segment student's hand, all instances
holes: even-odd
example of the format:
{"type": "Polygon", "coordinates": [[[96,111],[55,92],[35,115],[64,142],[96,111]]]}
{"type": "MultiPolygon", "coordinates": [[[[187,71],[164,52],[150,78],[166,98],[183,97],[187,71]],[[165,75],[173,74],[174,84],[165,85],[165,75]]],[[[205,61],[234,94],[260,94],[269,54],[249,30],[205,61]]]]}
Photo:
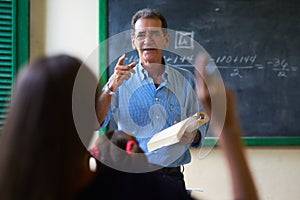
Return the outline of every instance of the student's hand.
{"type": "Polygon", "coordinates": [[[194,139],[197,134],[197,129],[196,129],[192,131],[185,131],[179,143],[182,144],[190,144],[194,142],[194,139]]]}
{"type": "Polygon", "coordinates": [[[228,128],[237,126],[239,123],[238,112],[236,98],[236,93],[230,89],[224,86],[222,82],[214,77],[210,74],[206,72],[207,63],[200,53],[196,63],[196,67],[197,71],[195,71],[196,78],[197,82],[197,94],[205,110],[209,116],[212,120],[211,126],[214,132],[222,131],[223,127],[228,128]],[[212,103],[213,99],[215,102],[215,108],[214,106],[215,111],[212,113],[212,103]]]}
{"type": "MultiPolygon", "coordinates": [[[[197,134],[197,128],[194,123],[193,125],[192,123],[192,126],[187,127],[184,133],[179,142],[179,144],[184,144],[182,145],[190,144],[194,142],[194,139],[197,134]]],[[[174,121],[174,124],[179,123],[176,121],[174,121]]]]}
{"type": "Polygon", "coordinates": [[[124,80],[128,80],[131,76],[131,72],[135,74],[135,70],[133,69],[136,65],[138,63],[134,62],[133,62],[128,65],[124,65],[124,61],[126,57],[126,56],[124,53],[118,60],[118,61],[114,69],[114,73],[112,76],[112,78],[108,84],[109,89],[114,92],[116,92],[121,85],[123,84],[124,80]]]}

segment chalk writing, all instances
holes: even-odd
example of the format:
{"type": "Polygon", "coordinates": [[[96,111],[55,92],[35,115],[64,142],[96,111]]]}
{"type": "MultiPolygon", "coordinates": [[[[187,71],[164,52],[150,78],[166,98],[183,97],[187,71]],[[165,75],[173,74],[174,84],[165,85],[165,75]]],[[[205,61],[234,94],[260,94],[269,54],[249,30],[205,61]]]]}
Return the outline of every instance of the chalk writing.
{"type": "MultiPolygon", "coordinates": [[[[273,70],[275,76],[281,78],[288,78],[290,73],[294,73],[298,70],[298,66],[289,66],[287,59],[283,58],[276,58],[266,59],[265,63],[259,63],[256,55],[235,56],[229,55],[222,55],[215,58],[216,59],[212,58],[219,70],[231,70],[230,77],[235,78],[242,78],[252,70],[273,70]],[[248,70],[245,73],[244,70],[248,70]]],[[[174,54],[168,55],[163,56],[166,62],[171,65],[175,65],[181,67],[192,67],[195,59],[195,55],[191,55],[181,56],[174,54]]],[[[128,62],[138,61],[138,55],[128,55],[124,61],[128,62]]]]}
{"type": "Polygon", "coordinates": [[[194,33],[193,31],[189,32],[181,31],[176,31],[175,36],[175,49],[181,49],[179,48],[189,49],[193,49],[194,47],[194,33]]]}
{"type": "Polygon", "coordinates": [[[236,76],[240,78],[242,78],[242,77],[239,72],[239,69],[237,68],[236,67],[230,75],[231,77],[235,77],[236,76]]]}
{"type": "Polygon", "coordinates": [[[138,55],[127,55],[126,59],[125,57],[125,62],[131,63],[132,62],[138,62],[139,58],[138,55]]]}
{"type": "Polygon", "coordinates": [[[242,64],[250,64],[248,63],[252,64],[256,61],[256,57],[258,57],[255,55],[239,56],[223,55],[224,56],[219,56],[215,59],[215,63],[218,64],[226,63],[227,64],[234,64],[232,63],[237,64],[235,63],[242,64]]]}
{"type": "Polygon", "coordinates": [[[194,59],[194,55],[190,55],[186,56],[164,56],[164,60],[165,59],[167,63],[177,65],[179,64],[184,65],[184,64],[191,65],[192,62],[193,64],[194,59]]]}
{"type": "MultiPolygon", "coordinates": [[[[267,65],[271,67],[273,71],[275,71],[278,77],[282,77],[286,78],[288,77],[288,73],[291,71],[291,67],[289,67],[288,62],[287,63],[286,59],[274,58],[272,59],[267,61],[267,65]]],[[[294,72],[296,69],[296,68],[292,68],[294,72]]]]}

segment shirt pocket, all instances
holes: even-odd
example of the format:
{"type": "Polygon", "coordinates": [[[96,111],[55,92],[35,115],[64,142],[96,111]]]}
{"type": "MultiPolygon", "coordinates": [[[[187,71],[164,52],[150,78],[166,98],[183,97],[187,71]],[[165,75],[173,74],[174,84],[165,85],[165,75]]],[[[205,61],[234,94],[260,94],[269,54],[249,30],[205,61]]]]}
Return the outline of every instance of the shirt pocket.
{"type": "Polygon", "coordinates": [[[184,119],[181,117],[186,115],[186,109],[183,107],[179,105],[174,105],[170,104],[169,107],[169,113],[170,119],[171,117],[174,123],[174,121],[178,122],[184,119]]]}

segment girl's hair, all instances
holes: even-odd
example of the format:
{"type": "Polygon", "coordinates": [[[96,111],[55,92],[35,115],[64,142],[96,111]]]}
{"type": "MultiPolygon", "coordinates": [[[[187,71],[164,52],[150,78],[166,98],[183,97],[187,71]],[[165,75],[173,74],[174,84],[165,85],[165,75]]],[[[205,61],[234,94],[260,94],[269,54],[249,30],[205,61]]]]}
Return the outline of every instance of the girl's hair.
{"type": "Polygon", "coordinates": [[[53,55],[55,56],[44,57],[37,60],[28,65],[20,74],[18,78],[7,119],[1,136],[0,145],[0,199],[68,199],[75,188],[75,183],[78,182],[79,176],[83,169],[88,163],[88,153],[81,141],[77,133],[73,118],[72,109],[72,94],[74,82],[79,69],[85,67],[79,59],[66,55],[53,55]]]}

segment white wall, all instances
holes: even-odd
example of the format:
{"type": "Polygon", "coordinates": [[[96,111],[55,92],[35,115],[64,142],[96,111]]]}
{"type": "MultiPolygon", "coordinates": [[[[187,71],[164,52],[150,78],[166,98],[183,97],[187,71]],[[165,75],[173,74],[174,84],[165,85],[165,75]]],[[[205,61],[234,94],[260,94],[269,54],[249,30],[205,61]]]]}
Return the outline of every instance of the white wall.
{"type": "MultiPolygon", "coordinates": [[[[98,0],[31,0],[31,52],[30,50],[31,60],[42,55],[49,55],[61,53],[66,53],[78,57],[83,60],[88,59],[91,54],[97,49],[99,41],[99,36],[98,26],[99,22],[98,9],[98,0]]],[[[98,73],[98,66],[95,62],[92,67],[96,74],[98,73]]]]}
{"type": "MultiPolygon", "coordinates": [[[[30,0],[30,60],[33,60],[41,56],[65,53],[79,58],[87,64],[93,72],[95,76],[99,77],[99,59],[98,55],[99,31],[98,0],[30,0]]],[[[96,139],[98,135],[98,131],[95,131],[92,141],[96,139]]]]}
{"type": "MultiPolygon", "coordinates": [[[[85,60],[98,45],[98,0],[31,0],[31,60],[41,55],[47,55],[59,53],[68,53],[85,60]]],[[[289,147],[275,148],[268,147],[266,148],[247,148],[247,154],[249,159],[249,163],[253,172],[260,196],[262,200],[280,200],[285,199],[292,200],[296,200],[300,199],[300,191],[298,190],[300,183],[300,148],[287,148],[289,147]]],[[[205,157],[199,160],[199,151],[192,151],[192,163],[185,167],[185,176],[188,187],[197,187],[203,189],[205,192],[193,192],[193,194],[202,199],[213,200],[227,200],[231,199],[231,185],[228,172],[227,167],[220,149],[216,148],[205,157]]],[[[99,68],[95,63],[92,67],[96,73],[99,68]]]]}
{"type": "Polygon", "coordinates": [[[45,47],[46,52],[51,54],[58,52],[69,52],[81,57],[85,57],[98,46],[98,0],[48,0],[47,5],[46,20],[47,18],[46,29],[46,43],[45,47]]]}
{"type": "MultiPolygon", "coordinates": [[[[292,200],[296,200],[300,199],[300,193],[299,189],[300,181],[300,148],[276,147],[278,148],[254,147],[247,147],[246,152],[253,176],[257,186],[258,193],[262,200],[283,200],[287,199],[292,200]]],[[[231,185],[230,177],[226,162],[223,156],[221,149],[217,147],[204,157],[199,150],[192,150],[192,162],[185,166],[185,178],[187,183],[187,187],[194,187],[202,189],[205,192],[191,192],[196,198],[207,200],[232,200],[231,185]]]]}

